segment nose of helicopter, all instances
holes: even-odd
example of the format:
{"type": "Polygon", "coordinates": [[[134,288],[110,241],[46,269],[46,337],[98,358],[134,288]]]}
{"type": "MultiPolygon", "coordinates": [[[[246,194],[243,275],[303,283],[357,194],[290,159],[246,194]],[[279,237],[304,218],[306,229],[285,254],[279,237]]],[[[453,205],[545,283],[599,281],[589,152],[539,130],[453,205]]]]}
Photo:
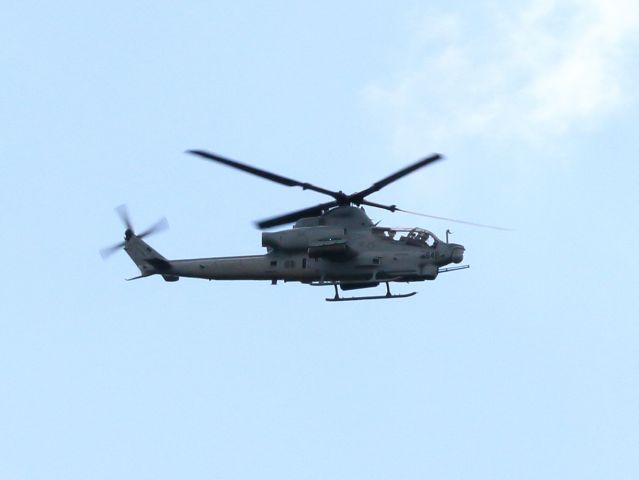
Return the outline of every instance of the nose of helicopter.
{"type": "Polygon", "coordinates": [[[465,249],[462,245],[454,244],[450,246],[452,247],[451,255],[451,259],[453,263],[458,263],[462,262],[464,254],[465,249]]]}

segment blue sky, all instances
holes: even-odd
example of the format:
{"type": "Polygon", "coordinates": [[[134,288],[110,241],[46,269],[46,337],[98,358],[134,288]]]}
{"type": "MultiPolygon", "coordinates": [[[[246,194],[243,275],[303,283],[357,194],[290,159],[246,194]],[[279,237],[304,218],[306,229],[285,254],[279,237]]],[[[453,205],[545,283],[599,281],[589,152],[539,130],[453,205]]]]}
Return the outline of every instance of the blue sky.
{"type": "Polygon", "coordinates": [[[635,479],[639,474],[639,354],[636,239],[639,232],[636,160],[638,9],[634,1],[533,0],[522,2],[385,2],[264,3],[176,2],[22,2],[5,5],[0,20],[0,139],[4,250],[0,333],[0,479],[153,478],[247,478],[635,479]],[[122,252],[103,263],[97,250],[121,239],[123,229],[112,209],[125,201],[139,230],[166,215],[172,229],[149,242],[169,258],[260,253],[260,236],[251,221],[323,201],[318,194],[285,188],[183,154],[187,148],[206,149],[328,188],[355,191],[434,151],[448,158],[370,197],[406,209],[512,227],[514,232],[496,232],[371,209],[370,216],[388,226],[422,226],[442,235],[448,227],[466,250],[470,270],[443,275],[434,282],[397,287],[420,294],[404,301],[327,304],[328,290],[301,286],[184,280],[170,285],[157,278],[123,282],[137,270],[122,252]]]}

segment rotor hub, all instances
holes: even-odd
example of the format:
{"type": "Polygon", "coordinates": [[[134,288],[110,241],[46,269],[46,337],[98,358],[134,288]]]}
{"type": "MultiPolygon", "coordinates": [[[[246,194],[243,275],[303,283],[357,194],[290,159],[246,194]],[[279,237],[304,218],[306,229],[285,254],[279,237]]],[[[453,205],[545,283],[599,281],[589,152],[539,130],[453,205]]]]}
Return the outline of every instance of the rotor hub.
{"type": "Polygon", "coordinates": [[[352,202],[351,195],[346,194],[341,191],[337,192],[334,198],[335,198],[336,202],[339,206],[347,206],[351,204],[352,202]]]}

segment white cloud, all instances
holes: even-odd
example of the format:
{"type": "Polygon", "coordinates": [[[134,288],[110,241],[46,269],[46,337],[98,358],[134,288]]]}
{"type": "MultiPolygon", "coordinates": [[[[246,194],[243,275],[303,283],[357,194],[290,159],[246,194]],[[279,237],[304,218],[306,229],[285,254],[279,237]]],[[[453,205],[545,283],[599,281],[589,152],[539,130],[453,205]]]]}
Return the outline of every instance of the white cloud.
{"type": "Polygon", "coordinates": [[[414,62],[388,86],[370,85],[365,89],[365,100],[391,121],[397,144],[403,146],[402,150],[423,150],[425,145],[440,145],[463,138],[506,139],[542,144],[572,131],[595,128],[608,115],[634,99],[630,82],[635,71],[637,41],[639,33],[639,3],[634,0],[535,0],[519,11],[488,10],[485,17],[479,20],[458,15],[430,16],[424,19],[420,35],[409,58],[414,62]]]}

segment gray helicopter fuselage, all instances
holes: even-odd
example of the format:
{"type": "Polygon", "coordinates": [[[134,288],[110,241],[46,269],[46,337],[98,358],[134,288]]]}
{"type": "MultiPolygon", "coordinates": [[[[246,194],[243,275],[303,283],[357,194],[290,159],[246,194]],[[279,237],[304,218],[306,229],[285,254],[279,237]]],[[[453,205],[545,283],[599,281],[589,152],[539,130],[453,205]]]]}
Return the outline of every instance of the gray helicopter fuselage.
{"type": "MultiPolygon", "coordinates": [[[[361,288],[389,281],[403,282],[429,280],[435,279],[443,265],[462,262],[464,249],[461,245],[443,242],[430,232],[420,229],[395,229],[375,227],[362,208],[344,206],[335,208],[320,216],[300,219],[291,229],[262,233],[262,245],[268,249],[265,255],[223,257],[180,260],[146,260],[148,274],[159,273],[167,280],[177,280],[180,276],[216,280],[262,280],[324,284],[339,284],[344,288],[361,288]],[[395,238],[398,233],[406,234],[395,238]]],[[[135,261],[132,243],[125,248],[135,261]]],[[[141,264],[136,261],[144,275],[144,258],[141,264]]]]}
{"type": "Polygon", "coordinates": [[[468,268],[468,265],[446,266],[452,263],[458,264],[463,260],[464,246],[448,242],[448,230],[445,243],[431,232],[420,228],[395,228],[379,227],[366,215],[363,206],[381,209],[391,212],[400,211],[450,221],[492,228],[497,227],[407,211],[396,206],[377,203],[368,199],[371,195],[404,177],[443,159],[443,155],[435,154],[423,158],[379,180],[368,187],[350,194],[294,179],[203,150],[188,150],[194,155],[287,187],[297,187],[331,197],[329,201],[259,221],[255,225],[263,230],[296,222],[292,228],[262,234],[262,244],[268,252],[260,255],[173,260],[165,258],[142,239],[167,227],[165,218],[136,235],[125,205],[115,208],[126,228],[123,241],[100,251],[104,259],[123,247],[141,272],[136,278],[160,275],[167,281],[177,281],[181,276],[214,280],[262,280],[296,282],[314,285],[333,285],[336,295],[327,301],[343,301],[388,298],[406,298],[417,293],[391,294],[389,283],[433,280],[441,273],[468,268]],[[343,290],[373,287],[382,283],[386,283],[386,295],[342,298],[338,294],[338,286],[343,290]]]}

